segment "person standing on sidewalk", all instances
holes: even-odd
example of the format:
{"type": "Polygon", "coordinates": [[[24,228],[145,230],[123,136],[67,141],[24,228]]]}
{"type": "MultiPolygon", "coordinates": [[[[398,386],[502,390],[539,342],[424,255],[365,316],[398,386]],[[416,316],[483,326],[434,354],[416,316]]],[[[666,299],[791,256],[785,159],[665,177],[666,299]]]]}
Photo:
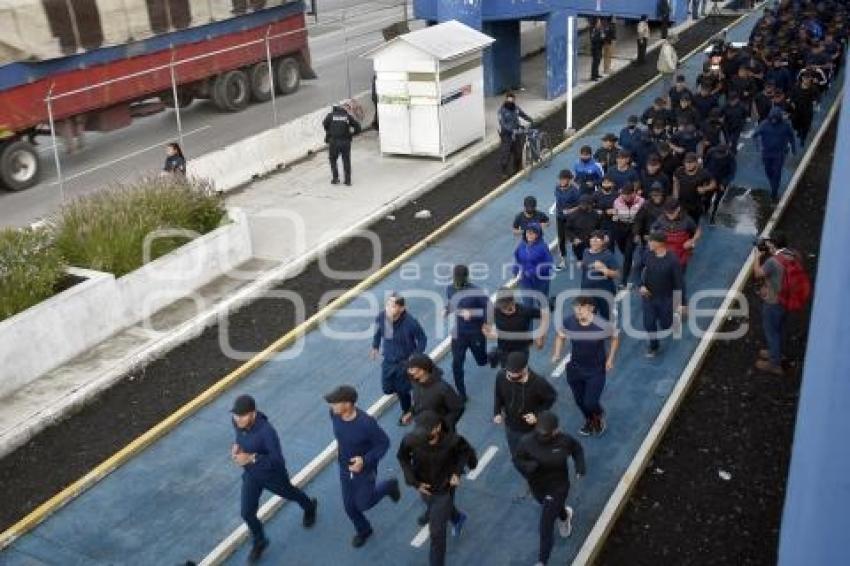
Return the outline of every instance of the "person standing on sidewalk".
{"type": "Polygon", "coordinates": [[[670,0],[658,0],[656,10],[658,19],[661,25],[661,36],[662,40],[667,39],[671,13],[670,0]]]}
{"type": "Polygon", "coordinates": [[[446,316],[454,312],[456,316],[451,338],[452,368],[455,387],[464,404],[468,398],[464,378],[464,366],[467,349],[471,352],[476,363],[481,367],[487,365],[486,338],[481,330],[492,309],[489,298],[484,291],[469,282],[469,268],[460,264],[453,267],[453,280],[446,290],[448,304],[445,311],[446,316]]]}
{"type": "Polygon", "coordinates": [[[673,326],[673,314],[677,307],[680,314],[684,314],[686,308],[681,302],[683,283],[681,266],[675,255],[666,248],[666,235],[662,232],[654,232],[649,235],[649,253],[645,256],[643,268],[641,272],[640,294],[642,298],[643,318],[644,327],[649,336],[649,343],[646,356],[651,358],[656,356],[659,348],[658,332],[667,332],[673,326]]]}
{"type": "Polygon", "coordinates": [[[323,119],[323,126],[325,133],[325,140],[328,146],[330,165],[332,176],[331,184],[339,184],[338,159],[342,158],[344,174],[344,185],[351,186],[351,145],[353,135],[360,133],[361,129],[359,122],[340,105],[333,105],[331,112],[323,119]]]}
{"type": "Polygon", "coordinates": [[[663,40],[659,52],[657,64],[657,69],[662,77],[662,92],[667,92],[672,89],[674,81],[675,74],[678,67],[678,55],[674,46],[678,39],[677,34],[670,34],[669,38],[663,40]]]}
{"type": "Polygon", "coordinates": [[[508,355],[512,352],[519,351],[528,356],[532,341],[538,350],[542,349],[545,343],[549,322],[549,309],[545,308],[530,307],[516,300],[512,289],[501,289],[497,294],[495,303],[494,322],[493,326],[485,324],[481,327],[488,338],[497,339],[497,348],[488,353],[488,360],[492,368],[505,367],[508,355]],[[538,336],[534,337],[535,333],[533,329],[534,320],[540,320],[538,336]]]}
{"type": "Polygon", "coordinates": [[[604,28],[603,55],[603,71],[607,76],[611,71],[611,64],[616,38],[616,26],[613,17],[608,17],[605,23],[604,28]]]}
{"type": "Polygon", "coordinates": [[[553,530],[557,519],[560,535],[564,538],[568,538],[572,531],[573,508],[565,504],[570,490],[568,459],[572,459],[575,465],[576,478],[582,478],[586,473],[586,469],[583,449],[575,438],[559,430],[557,417],[553,412],[545,411],[539,417],[538,422],[533,433],[525,436],[518,447],[515,461],[518,468],[526,479],[533,496],[542,506],[539,527],[539,537],[538,566],[548,564],[554,542],[553,530]]]}
{"type": "Polygon", "coordinates": [[[416,520],[421,526],[429,525],[430,542],[429,566],[445,566],[447,525],[451,521],[453,537],[458,538],[461,534],[468,515],[457,509],[454,502],[456,489],[460,486],[463,473],[467,469],[473,469],[478,465],[475,451],[466,439],[458,434],[437,413],[426,411],[417,416],[415,430],[404,437],[397,452],[397,456],[407,484],[416,489],[427,506],[425,512],[416,520]]]}
{"type": "Polygon", "coordinates": [[[352,386],[342,385],[325,395],[324,399],[330,406],[330,414],[334,435],[338,445],[338,460],[343,503],[346,513],[354,525],[356,532],[350,543],[356,548],[361,547],[374,532],[364,513],[388,495],[395,503],[399,501],[401,496],[398,480],[394,479],[377,482],[377,465],[389,449],[390,440],[374,418],[356,406],[357,392],[352,386]]]}
{"type": "Polygon", "coordinates": [[[567,255],[567,247],[566,224],[568,216],[574,212],[578,207],[578,201],[581,195],[578,185],[573,181],[574,175],[572,171],[568,169],[563,169],[559,174],[558,183],[554,191],[555,199],[557,233],[559,253],[561,257],[558,263],[555,267],[555,272],[560,272],[566,267],[567,255]]]}
{"type": "Polygon", "coordinates": [[[590,33],[591,67],[591,72],[590,81],[597,81],[600,77],[599,67],[602,60],[605,40],[605,27],[602,18],[596,18],[590,33]]]}
{"type": "Polygon", "coordinates": [[[412,400],[413,398],[412,412],[414,419],[420,414],[427,411],[433,412],[440,416],[453,431],[464,411],[464,404],[457,392],[447,383],[442,378],[442,369],[435,365],[432,359],[425,354],[413,354],[408,363],[408,374],[413,383],[412,400]]]}
{"type": "Polygon", "coordinates": [[[593,297],[583,296],[574,300],[573,313],[565,317],[562,327],[558,329],[551,363],[557,364],[561,359],[565,342],[569,339],[571,347],[571,355],[566,367],[567,379],[578,407],[585,417],[585,422],[578,432],[584,436],[601,436],[607,428],[604,410],[600,402],[606,379],[606,373],[614,368],[614,362],[619,345],[619,339],[614,325],[595,314],[595,302],[593,297]],[[606,354],[606,343],[609,339],[611,343],[610,348],[606,354]]]}
{"type": "Polygon", "coordinates": [[[520,119],[526,121],[530,126],[533,121],[517,104],[514,93],[509,91],[505,95],[505,99],[498,112],[498,118],[500,142],[500,163],[503,179],[507,178],[522,169],[522,148],[520,132],[521,126],[520,119]]]}
{"type": "Polygon", "coordinates": [[[278,435],[264,414],[256,409],[255,399],[248,395],[240,395],[234,402],[231,410],[235,436],[235,440],[231,450],[231,457],[236,464],[243,468],[241,496],[241,516],[250,530],[253,542],[249,557],[251,563],[258,561],[269,544],[269,540],[265,535],[263,525],[257,516],[259,501],[263,491],[267,490],[281,497],[297,503],[303,510],[302,525],[307,528],[312,527],[315,523],[317,511],[317,500],[306,496],[304,492],[292,485],[285,463],[278,435]]]}
{"type": "Polygon", "coordinates": [[[528,366],[528,354],[515,350],[508,355],[505,368],[497,373],[494,391],[494,399],[493,422],[498,425],[504,424],[510,454],[513,459],[522,437],[533,430],[538,421],[538,415],[552,407],[556,399],[556,391],[546,379],[531,370],[528,366]]]}
{"type": "Polygon", "coordinates": [[[648,22],[648,17],[645,13],[641,18],[637,26],[637,64],[644,64],[646,59],[646,54],[649,38],[650,40],[650,30],[648,22]]]}
{"type": "Polygon", "coordinates": [[[407,375],[407,362],[412,355],[423,353],[427,344],[427,338],[419,322],[407,312],[404,297],[394,294],[387,299],[384,310],[379,313],[375,322],[376,326],[370,351],[370,359],[377,360],[382,345],[383,357],[381,369],[382,391],[389,395],[394,393],[398,396],[401,407],[401,415],[397,424],[405,426],[411,422],[411,385],[407,375]]]}
{"type": "Polygon", "coordinates": [[[793,155],[797,153],[797,141],[792,128],[784,118],[780,108],[774,107],[770,111],[767,119],[758,126],[753,134],[753,139],[760,138],[763,166],[770,185],[772,199],[776,202],[779,198],[779,191],[784,163],[789,146],[793,155]]]}

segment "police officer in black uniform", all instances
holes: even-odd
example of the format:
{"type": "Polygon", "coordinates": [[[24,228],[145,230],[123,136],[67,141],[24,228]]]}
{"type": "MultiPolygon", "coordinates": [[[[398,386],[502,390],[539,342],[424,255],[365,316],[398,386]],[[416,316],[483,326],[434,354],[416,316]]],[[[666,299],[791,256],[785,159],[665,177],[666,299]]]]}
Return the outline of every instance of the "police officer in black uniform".
{"type": "Polygon", "coordinates": [[[332,174],[332,184],[339,184],[339,177],[337,164],[338,158],[342,157],[344,173],[344,181],[345,185],[351,186],[351,143],[353,135],[360,133],[361,127],[358,121],[348,113],[346,109],[339,105],[333,105],[331,112],[323,119],[323,126],[326,133],[325,140],[328,144],[330,165],[332,174]]]}

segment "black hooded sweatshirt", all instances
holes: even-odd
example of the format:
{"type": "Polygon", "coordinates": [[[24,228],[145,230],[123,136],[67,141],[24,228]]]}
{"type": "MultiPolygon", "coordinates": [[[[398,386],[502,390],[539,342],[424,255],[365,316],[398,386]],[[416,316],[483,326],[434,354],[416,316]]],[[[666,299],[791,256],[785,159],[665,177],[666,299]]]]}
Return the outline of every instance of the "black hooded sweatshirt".
{"type": "MultiPolygon", "coordinates": [[[[397,452],[397,456],[407,484],[416,487],[424,483],[430,485],[432,493],[444,492],[450,488],[449,482],[452,475],[462,475],[467,468],[474,469],[477,465],[477,457],[475,451],[465,438],[449,430],[443,420],[443,430],[436,444],[431,444],[428,440],[428,435],[425,430],[418,428],[404,437],[397,452]]],[[[429,429],[433,427],[423,427],[429,429]]]]}
{"type": "Polygon", "coordinates": [[[443,370],[435,366],[429,380],[423,383],[413,382],[412,399],[413,403],[412,408],[414,417],[425,411],[432,411],[444,419],[451,429],[455,428],[464,411],[464,406],[463,402],[452,386],[442,380],[443,370]]]}
{"type": "Polygon", "coordinates": [[[573,459],[577,474],[582,475],[586,473],[585,461],[582,447],[574,438],[567,434],[560,432],[548,437],[536,432],[525,436],[520,443],[514,458],[517,467],[527,480],[535,497],[541,499],[547,495],[569,491],[569,458],[573,459]]]}
{"type": "Polygon", "coordinates": [[[551,408],[556,398],[556,392],[550,383],[530,370],[528,379],[525,383],[508,381],[505,370],[501,370],[497,373],[494,395],[494,416],[504,413],[505,425],[512,430],[526,434],[535,428],[523,419],[524,414],[532,413],[536,415],[551,408]]]}

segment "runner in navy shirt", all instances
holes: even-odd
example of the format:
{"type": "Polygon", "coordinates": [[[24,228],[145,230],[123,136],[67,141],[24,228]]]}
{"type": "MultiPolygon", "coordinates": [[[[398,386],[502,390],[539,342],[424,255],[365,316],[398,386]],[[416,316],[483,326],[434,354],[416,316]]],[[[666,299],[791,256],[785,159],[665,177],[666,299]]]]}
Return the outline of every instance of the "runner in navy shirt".
{"type": "Polygon", "coordinates": [[[559,329],[555,341],[552,362],[556,365],[560,360],[565,342],[570,339],[571,353],[566,367],[567,379],[578,407],[586,418],[585,423],[578,432],[584,436],[598,436],[604,433],[606,428],[605,413],[600,403],[600,398],[603,391],[607,372],[613,369],[615,356],[619,346],[619,340],[615,327],[609,322],[595,315],[595,302],[593,297],[578,297],[573,306],[573,313],[565,316],[563,327],[559,329]],[[612,343],[606,352],[606,343],[609,339],[612,343]]]}
{"type": "Polygon", "coordinates": [[[605,231],[597,230],[590,235],[590,247],[585,251],[581,265],[582,274],[581,289],[602,292],[603,296],[594,296],[597,314],[606,320],[610,319],[610,306],[613,302],[616,294],[616,285],[615,281],[620,275],[619,267],[613,252],[607,246],[605,231]]]}

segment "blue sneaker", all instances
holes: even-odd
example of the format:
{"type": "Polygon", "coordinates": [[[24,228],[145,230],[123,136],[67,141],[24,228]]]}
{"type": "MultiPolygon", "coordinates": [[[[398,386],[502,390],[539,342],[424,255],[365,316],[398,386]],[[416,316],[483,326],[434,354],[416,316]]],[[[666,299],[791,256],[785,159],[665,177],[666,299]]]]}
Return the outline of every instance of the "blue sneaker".
{"type": "Polygon", "coordinates": [[[467,515],[460,511],[457,521],[452,521],[452,534],[455,538],[459,537],[462,533],[464,525],[467,519],[467,515]]]}

